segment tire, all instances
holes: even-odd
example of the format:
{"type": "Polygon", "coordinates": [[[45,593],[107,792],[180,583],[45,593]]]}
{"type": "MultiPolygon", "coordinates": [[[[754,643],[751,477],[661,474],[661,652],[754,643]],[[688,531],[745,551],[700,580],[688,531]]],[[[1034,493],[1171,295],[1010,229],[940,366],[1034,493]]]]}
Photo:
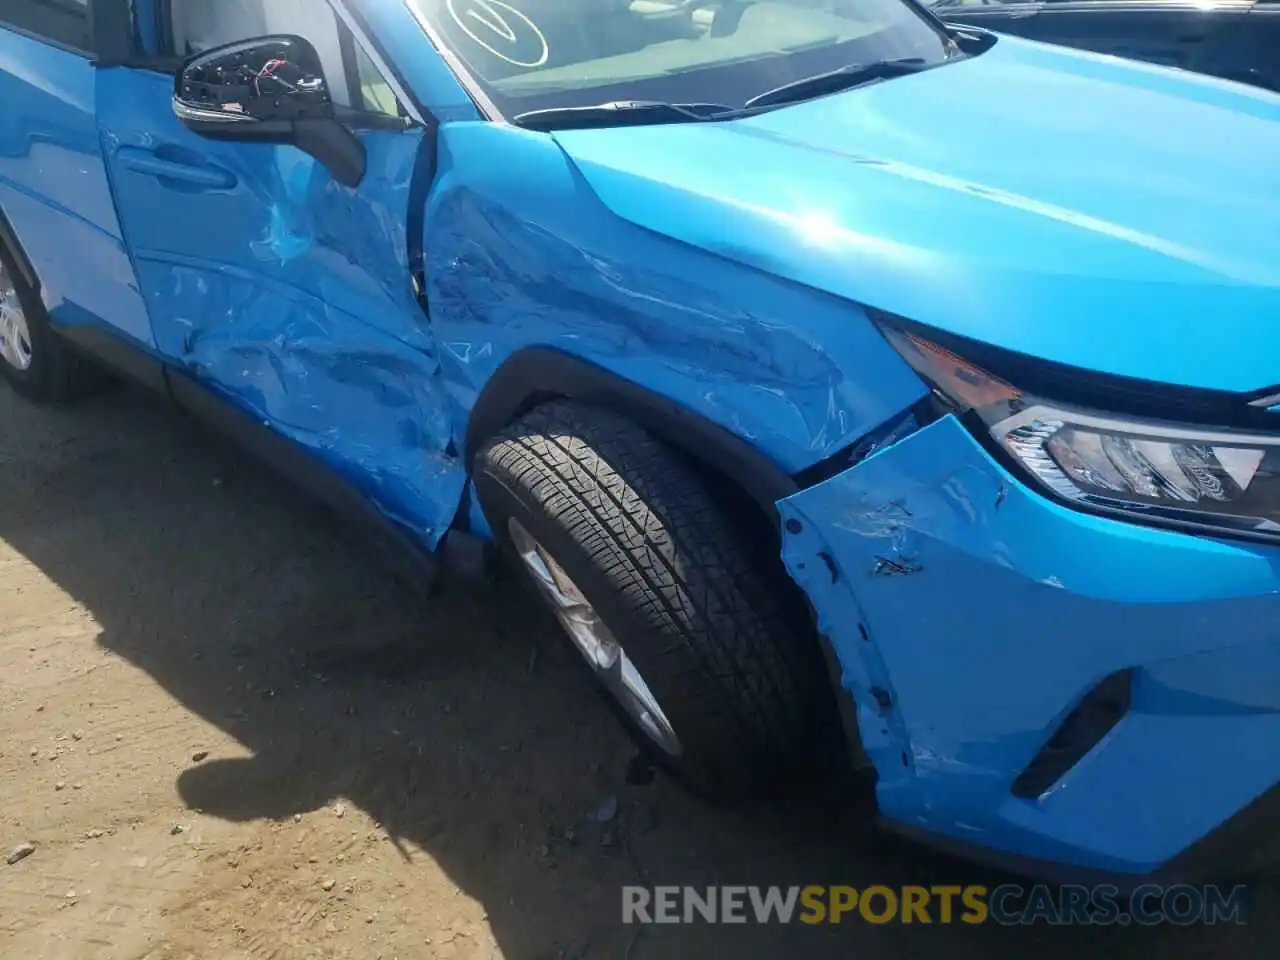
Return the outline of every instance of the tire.
{"type": "Polygon", "coordinates": [[[17,393],[34,400],[48,402],[66,401],[92,392],[106,382],[106,378],[99,370],[73,351],[52,329],[40,298],[27,284],[16,266],[11,252],[0,242],[0,341],[0,375],[17,393]],[[5,316],[13,317],[15,309],[20,312],[21,327],[5,325],[5,316]],[[18,355],[5,349],[6,343],[12,348],[14,336],[20,329],[18,355]]]}
{"type": "Polygon", "coordinates": [[[610,412],[556,401],[536,409],[484,445],[475,459],[474,480],[482,508],[506,550],[520,560],[512,520],[534,538],[577,586],[647,683],[680,744],[676,754],[655,740],[605,685],[602,689],[640,746],[656,763],[698,793],[712,800],[737,800],[759,792],[790,767],[806,757],[828,693],[813,636],[788,611],[782,587],[762,566],[748,539],[686,462],[630,421],[610,412]]]}

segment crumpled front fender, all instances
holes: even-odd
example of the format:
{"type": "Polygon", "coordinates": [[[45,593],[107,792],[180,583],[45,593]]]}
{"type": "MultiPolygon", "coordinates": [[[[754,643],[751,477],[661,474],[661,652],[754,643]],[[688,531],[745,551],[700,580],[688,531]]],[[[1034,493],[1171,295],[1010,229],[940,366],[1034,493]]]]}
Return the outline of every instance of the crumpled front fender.
{"type": "MultiPolygon", "coordinates": [[[[476,438],[471,415],[509,358],[534,347],[567,354],[623,382],[635,385],[741,439],[789,476],[839,453],[926,395],[922,382],[887,343],[861,307],[626,223],[603,205],[559,146],[548,137],[505,125],[460,123],[441,125],[439,169],[426,217],[427,292],[444,381],[453,401],[456,439],[476,438]]],[[[682,217],[682,207],[669,208],[671,217],[682,217]]]]}

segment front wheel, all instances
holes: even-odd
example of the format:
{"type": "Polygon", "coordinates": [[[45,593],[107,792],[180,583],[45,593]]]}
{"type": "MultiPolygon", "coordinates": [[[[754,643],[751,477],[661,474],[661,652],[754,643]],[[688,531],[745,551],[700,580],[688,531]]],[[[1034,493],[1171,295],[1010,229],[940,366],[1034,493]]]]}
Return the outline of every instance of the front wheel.
{"type": "Polygon", "coordinates": [[[658,764],[704,795],[727,800],[754,792],[805,754],[824,701],[824,678],[811,640],[783,601],[781,586],[760,565],[749,541],[686,463],[632,422],[606,411],[558,401],[539,408],[486,444],[477,455],[474,483],[485,514],[509,553],[517,559],[637,741],[658,764]]]}

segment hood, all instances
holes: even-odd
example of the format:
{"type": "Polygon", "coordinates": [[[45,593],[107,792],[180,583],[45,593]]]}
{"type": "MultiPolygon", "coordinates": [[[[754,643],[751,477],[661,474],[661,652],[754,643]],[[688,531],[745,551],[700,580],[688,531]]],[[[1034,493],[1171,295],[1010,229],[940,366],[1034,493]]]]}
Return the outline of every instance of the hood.
{"type": "Polygon", "coordinates": [[[1280,384],[1280,96],[1225,81],[1002,36],[989,51],[964,61],[736,121],[557,132],[556,138],[606,206],[637,225],[820,290],[992,345],[1092,370],[1210,389],[1252,391],[1280,384]]]}

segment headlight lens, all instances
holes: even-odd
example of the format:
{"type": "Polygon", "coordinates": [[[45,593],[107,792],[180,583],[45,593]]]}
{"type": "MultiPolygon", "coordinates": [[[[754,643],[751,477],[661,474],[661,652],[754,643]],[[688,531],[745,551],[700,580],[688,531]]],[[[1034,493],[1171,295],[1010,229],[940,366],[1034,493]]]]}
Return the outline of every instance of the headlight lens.
{"type": "Polygon", "coordinates": [[[1139,513],[1149,518],[1228,529],[1241,533],[1280,535],[1280,435],[1256,435],[1120,417],[1059,405],[1023,392],[933,342],[899,328],[884,327],[884,334],[903,356],[957,412],[974,411],[994,439],[1036,482],[1061,498],[1097,508],[1139,513]]]}

